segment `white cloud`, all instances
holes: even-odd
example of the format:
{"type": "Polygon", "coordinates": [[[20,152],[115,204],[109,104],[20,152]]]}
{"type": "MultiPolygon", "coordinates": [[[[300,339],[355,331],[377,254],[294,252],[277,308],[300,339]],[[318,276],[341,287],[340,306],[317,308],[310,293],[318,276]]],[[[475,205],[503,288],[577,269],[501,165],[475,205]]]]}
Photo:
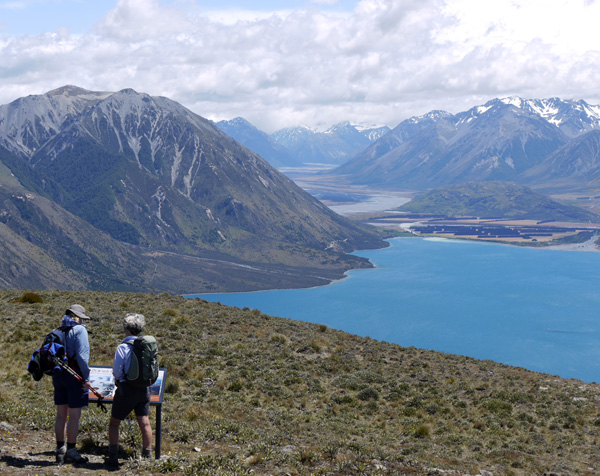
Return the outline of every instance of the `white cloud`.
{"type": "Polygon", "coordinates": [[[155,41],[161,38],[187,31],[193,30],[193,24],[188,21],[186,11],[178,9],[169,5],[161,6],[157,0],[119,0],[115,9],[109,12],[99,24],[98,31],[101,35],[111,38],[117,38],[127,42],[146,41],[155,41]]]}
{"type": "Polygon", "coordinates": [[[478,0],[362,0],[352,12],[311,9],[270,12],[231,10],[204,12],[194,2],[160,2],[156,0],[120,0],[109,14],[98,21],[96,28],[84,35],[69,34],[67,30],[35,36],[0,36],[0,104],[24,95],[41,93],[68,83],[95,90],[116,90],[128,87],[154,95],[167,95],[203,116],[218,120],[242,116],[267,132],[298,123],[324,128],[341,121],[384,123],[393,126],[410,116],[441,108],[455,113],[498,96],[519,95],[523,97],[563,96],[586,99],[597,105],[600,101],[600,40],[595,32],[594,19],[600,18],[600,3],[587,0],[547,0],[482,2],[478,0]]]}

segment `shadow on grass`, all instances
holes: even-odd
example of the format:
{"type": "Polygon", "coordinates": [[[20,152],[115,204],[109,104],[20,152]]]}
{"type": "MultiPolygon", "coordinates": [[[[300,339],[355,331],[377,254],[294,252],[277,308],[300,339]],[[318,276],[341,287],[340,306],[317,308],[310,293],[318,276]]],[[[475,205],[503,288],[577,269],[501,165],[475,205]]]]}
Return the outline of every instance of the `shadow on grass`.
{"type": "Polygon", "coordinates": [[[111,470],[102,463],[89,462],[84,464],[72,464],[68,463],[63,465],[59,465],[53,460],[55,455],[55,451],[47,451],[49,452],[35,453],[26,455],[32,458],[18,457],[5,455],[0,458],[0,463],[5,463],[8,467],[19,468],[23,468],[32,467],[43,468],[65,466],[71,466],[79,468],[83,468],[94,471],[97,470],[111,470]],[[35,459],[40,456],[51,457],[53,461],[49,461],[45,459],[35,459]]]}

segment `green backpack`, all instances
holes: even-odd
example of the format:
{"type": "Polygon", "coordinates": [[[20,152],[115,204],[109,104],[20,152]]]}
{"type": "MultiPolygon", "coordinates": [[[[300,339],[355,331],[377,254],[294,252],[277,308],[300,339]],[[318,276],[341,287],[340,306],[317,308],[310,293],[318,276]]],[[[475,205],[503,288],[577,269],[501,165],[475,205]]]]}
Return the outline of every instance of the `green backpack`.
{"type": "Polygon", "coordinates": [[[151,386],[157,379],[159,370],[158,363],[158,347],[154,336],[144,336],[138,336],[133,342],[127,342],[132,348],[130,366],[126,373],[126,379],[131,386],[143,388],[151,386]]]}

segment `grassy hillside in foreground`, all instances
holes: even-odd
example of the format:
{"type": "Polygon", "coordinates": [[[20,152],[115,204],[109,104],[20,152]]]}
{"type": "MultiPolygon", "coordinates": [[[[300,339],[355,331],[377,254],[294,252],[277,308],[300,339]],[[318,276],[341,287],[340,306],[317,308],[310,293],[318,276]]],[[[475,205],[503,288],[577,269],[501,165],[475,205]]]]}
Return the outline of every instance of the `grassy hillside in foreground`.
{"type": "MultiPolygon", "coordinates": [[[[102,463],[107,446],[107,417],[94,405],[84,412],[79,441],[80,450],[91,458],[85,468],[54,467],[54,411],[50,377],[36,383],[26,371],[27,362],[45,334],[58,324],[65,308],[72,303],[82,303],[94,319],[89,325],[93,365],[111,365],[115,348],[122,338],[122,319],[126,312],[142,312],[148,320],[147,333],[157,336],[160,347],[160,365],[168,370],[167,391],[163,408],[163,459],[146,463],[131,460],[121,465],[120,474],[235,475],[475,475],[487,471],[497,475],[591,475],[600,473],[598,441],[600,435],[599,386],[471,358],[409,348],[350,335],[324,326],[264,315],[258,310],[240,309],[178,296],[151,294],[41,291],[42,304],[17,303],[24,290],[1,290],[0,295],[0,319],[2,334],[0,377],[0,474],[108,474],[102,463]]],[[[121,425],[122,458],[130,453],[128,425],[121,425]]],[[[134,424],[138,445],[141,436],[134,424]]]]}

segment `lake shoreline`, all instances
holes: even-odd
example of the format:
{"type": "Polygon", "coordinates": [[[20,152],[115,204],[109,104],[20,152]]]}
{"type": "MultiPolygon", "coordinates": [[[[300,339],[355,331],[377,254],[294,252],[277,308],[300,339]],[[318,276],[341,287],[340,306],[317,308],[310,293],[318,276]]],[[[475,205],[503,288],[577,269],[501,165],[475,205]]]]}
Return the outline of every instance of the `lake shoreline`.
{"type": "Polygon", "coordinates": [[[600,252],[600,249],[596,243],[599,239],[599,235],[596,235],[590,239],[582,243],[562,244],[550,244],[536,245],[524,244],[521,242],[516,242],[496,241],[481,239],[467,238],[436,236],[422,236],[416,235],[413,237],[422,239],[433,238],[444,240],[459,241],[464,242],[483,243],[495,245],[500,245],[526,249],[564,251],[583,252],[600,252]]]}
{"type": "MultiPolygon", "coordinates": [[[[453,242],[480,243],[495,245],[506,246],[516,248],[538,250],[566,251],[573,252],[600,252],[600,248],[595,244],[599,236],[595,236],[591,239],[582,243],[535,246],[522,245],[513,243],[462,238],[434,236],[422,236],[415,235],[409,236],[395,237],[384,240],[392,245],[392,240],[411,239],[413,238],[426,240],[430,239],[453,242]]],[[[305,287],[293,287],[277,288],[243,291],[234,291],[219,293],[217,294],[248,294],[289,290],[299,290],[304,289],[308,290],[321,288],[331,286],[344,281],[350,277],[350,273],[373,269],[381,269],[378,265],[369,260],[373,266],[366,268],[356,268],[348,269],[344,274],[344,276],[336,279],[331,279],[328,283],[305,287]]],[[[206,293],[192,293],[180,294],[184,297],[189,298],[200,297],[203,295],[212,295],[216,293],[208,292],[206,293]]],[[[356,253],[373,251],[369,249],[355,251],[351,254],[356,253]]],[[[386,249],[387,247],[379,249],[386,249]]]]}
{"type": "MultiPolygon", "coordinates": [[[[221,293],[186,295],[241,308],[258,309],[265,314],[320,324],[372,339],[497,362],[589,382],[596,380],[600,366],[600,350],[593,343],[600,333],[600,322],[597,318],[599,301],[595,290],[600,276],[598,254],[566,253],[535,253],[531,247],[515,246],[475,246],[483,242],[432,237],[417,239],[388,238],[391,246],[385,249],[356,252],[372,261],[374,268],[349,271],[345,278],[316,288],[287,289],[241,293],[221,293]]],[[[591,242],[575,245],[534,248],[558,251],[580,251],[591,248],[591,242]]]]}

